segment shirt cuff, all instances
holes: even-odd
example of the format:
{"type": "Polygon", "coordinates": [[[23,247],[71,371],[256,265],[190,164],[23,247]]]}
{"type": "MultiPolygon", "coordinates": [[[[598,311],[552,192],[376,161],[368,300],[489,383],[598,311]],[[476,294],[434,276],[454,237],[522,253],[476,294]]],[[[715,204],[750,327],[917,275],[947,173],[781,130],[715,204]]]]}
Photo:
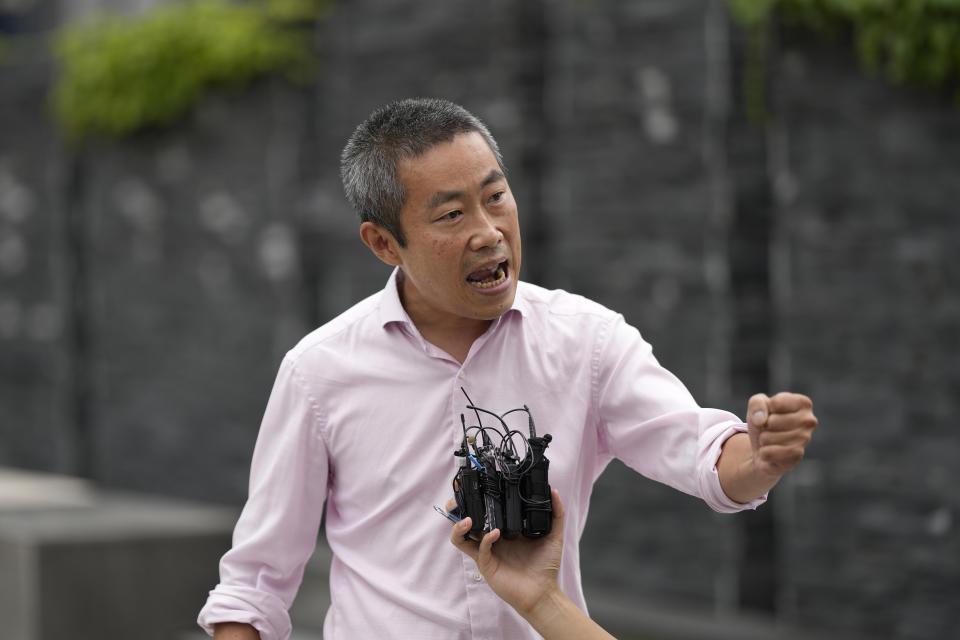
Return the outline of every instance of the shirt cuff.
{"type": "Polygon", "coordinates": [[[726,495],[721,486],[717,466],[722,451],[722,447],[728,438],[738,433],[745,433],[749,429],[745,423],[729,423],[725,428],[717,433],[704,451],[702,461],[708,464],[701,464],[700,488],[703,498],[710,508],[719,513],[733,513],[749,509],[753,510],[767,501],[768,493],[746,503],[735,502],[726,495]]]}
{"type": "Polygon", "coordinates": [[[215,624],[230,622],[249,624],[259,632],[261,640],[284,640],[289,637],[292,629],[288,611],[279,598],[270,594],[247,587],[227,586],[220,584],[212,591],[197,620],[199,626],[212,636],[215,624]]]}

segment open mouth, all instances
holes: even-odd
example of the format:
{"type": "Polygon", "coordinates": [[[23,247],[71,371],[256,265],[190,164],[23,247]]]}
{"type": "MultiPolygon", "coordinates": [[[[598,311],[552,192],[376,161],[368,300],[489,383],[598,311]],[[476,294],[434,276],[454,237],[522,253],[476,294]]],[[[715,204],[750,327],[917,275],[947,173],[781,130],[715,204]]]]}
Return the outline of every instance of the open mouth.
{"type": "Polygon", "coordinates": [[[508,272],[508,264],[506,260],[492,267],[477,270],[467,276],[467,281],[473,286],[482,289],[488,289],[493,288],[502,284],[506,281],[508,272]]]}

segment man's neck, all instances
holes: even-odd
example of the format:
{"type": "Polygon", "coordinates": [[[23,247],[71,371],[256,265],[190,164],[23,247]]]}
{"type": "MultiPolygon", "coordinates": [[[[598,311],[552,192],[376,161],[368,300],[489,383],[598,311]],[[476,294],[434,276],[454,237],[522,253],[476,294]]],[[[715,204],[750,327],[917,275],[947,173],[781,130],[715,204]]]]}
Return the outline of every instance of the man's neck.
{"type": "Polygon", "coordinates": [[[450,327],[449,325],[423,326],[414,322],[424,339],[449,354],[462,364],[466,358],[474,341],[486,331],[492,321],[477,321],[483,323],[462,328],[450,327]]]}
{"type": "Polygon", "coordinates": [[[464,362],[474,341],[488,329],[492,321],[462,317],[451,314],[437,315],[434,309],[423,308],[416,297],[404,295],[402,272],[397,285],[401,303],[411,320],[424,339],[451,355],[460,363],[464,362]]]}

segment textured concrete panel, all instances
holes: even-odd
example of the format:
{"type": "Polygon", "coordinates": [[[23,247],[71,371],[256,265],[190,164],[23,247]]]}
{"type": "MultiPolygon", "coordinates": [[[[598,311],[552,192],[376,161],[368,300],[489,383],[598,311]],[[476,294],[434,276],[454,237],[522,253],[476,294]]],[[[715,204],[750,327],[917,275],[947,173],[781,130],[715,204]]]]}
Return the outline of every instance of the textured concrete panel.
{"type": "Polygon", "coordinates": [[[141,495],[100,492],[83,481],[0,470],[0,489],[18,488],[16,497],[4,499],[14,492],[0,490],[0,618],[4,621],[4,634],[13,640],[104,639],[129,637],[136,630],[137,637],[164,639],[195,626],[196,615],[205,600],[207,591],[217,583],[217,561],[228,547],[236,514],[233,510],[141,495]]]}

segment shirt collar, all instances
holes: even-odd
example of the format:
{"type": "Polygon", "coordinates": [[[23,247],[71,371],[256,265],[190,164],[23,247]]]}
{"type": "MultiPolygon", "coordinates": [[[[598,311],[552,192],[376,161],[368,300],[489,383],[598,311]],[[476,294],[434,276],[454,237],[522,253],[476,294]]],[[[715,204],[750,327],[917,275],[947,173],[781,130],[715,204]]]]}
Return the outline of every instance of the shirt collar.
{"type": "MultiPolygon", "coordinates": [[[[380,310],[381,326],[385,327],[389,324],[395,322],[408,325],[415,328],[413,323],[400,301],[398,285],[401,276],[399,267],[395,267],[388,280],[381,297],[380,310]]],[[[515,312],[523,316],[527,316],[529,312],[529,303],[526,298],[524,283],[520,282],[511,308],[500,317],[503,318],[515,312]]]]}
{"type": "Polygon", "coordinates": [[[409,317],[400,300],[398,287],[400,275],[400,271],[399,267],[395,267],[388,280],[381,297],[380,310],[381,324],[385,327],[392,322],[396,322],[413,326],[412,320],[409,317]]]}

